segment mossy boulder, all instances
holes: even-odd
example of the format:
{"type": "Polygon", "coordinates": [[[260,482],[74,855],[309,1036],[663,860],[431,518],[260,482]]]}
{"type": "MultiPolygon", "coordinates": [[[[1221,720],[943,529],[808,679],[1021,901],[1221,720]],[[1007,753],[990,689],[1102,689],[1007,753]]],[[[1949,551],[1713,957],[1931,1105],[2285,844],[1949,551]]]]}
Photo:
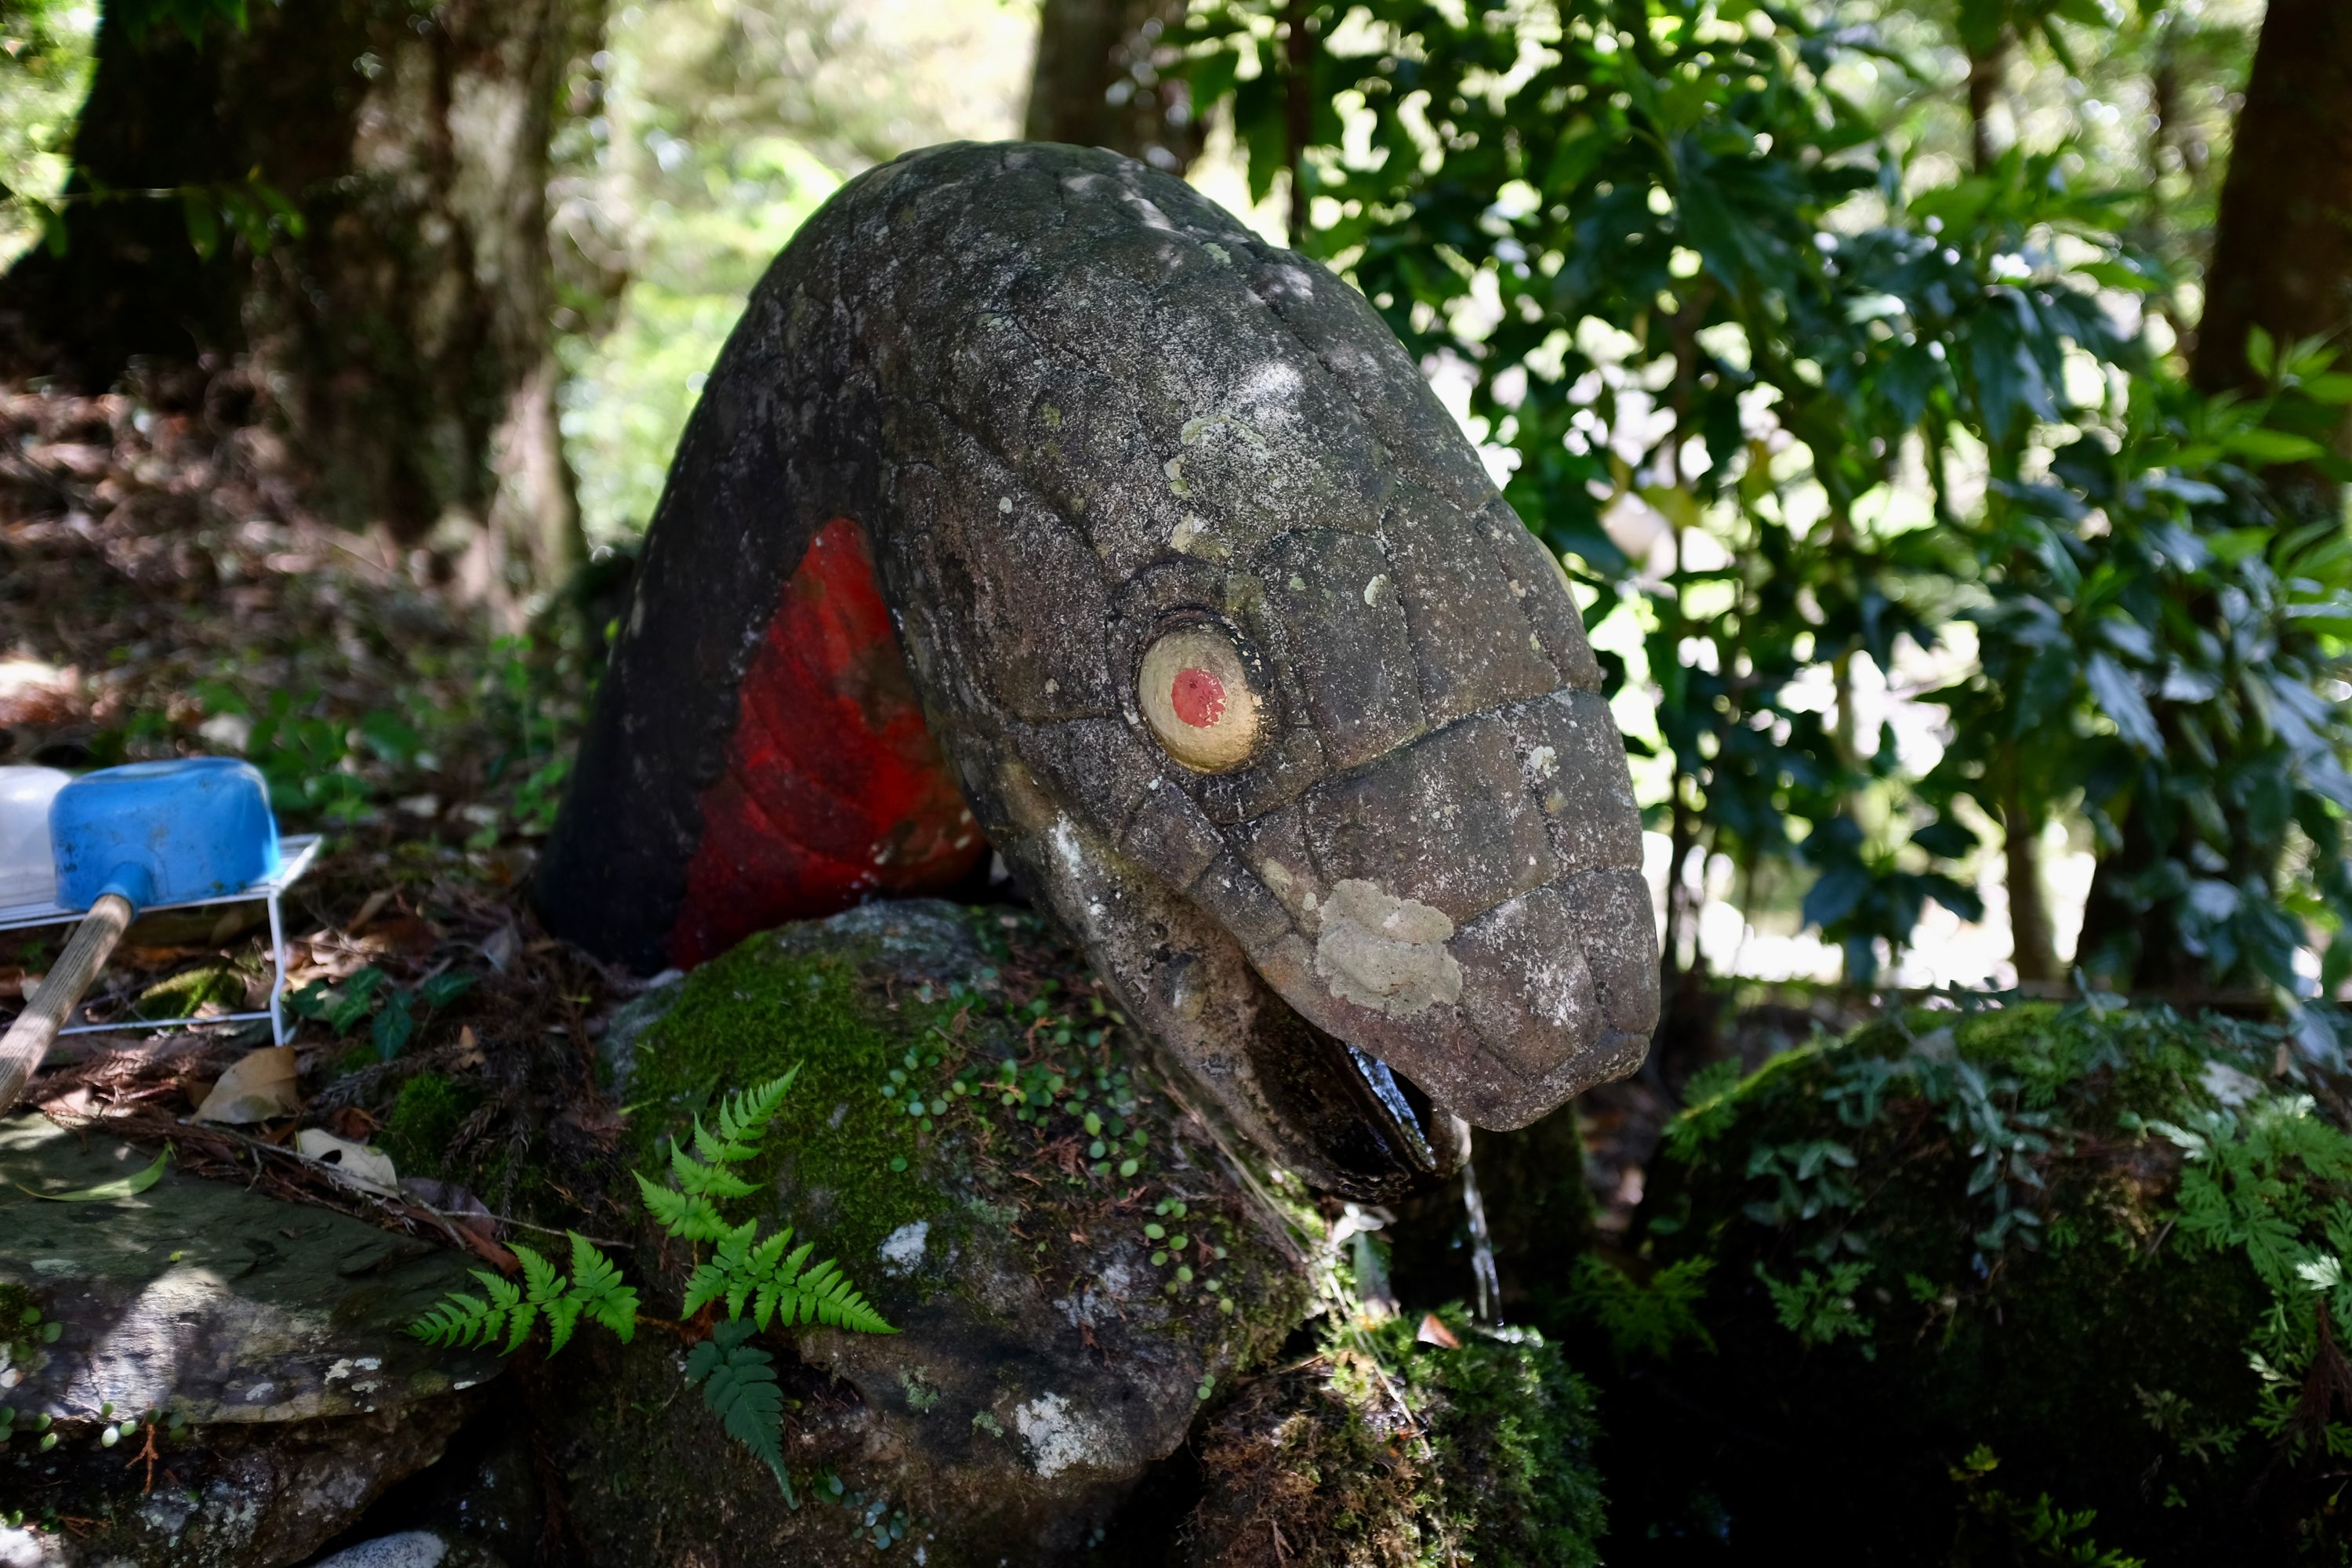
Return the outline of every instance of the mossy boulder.
{"type": "Polygon", "coordinates": [[[438,1295],[470,1285],[462,1257],[324,1209],[279,1203],[235,1182],[205,1181],[165,1168],[134,1193],[124,1179],[145,1171],[152,1156],[96,1131],[71,1132],[36,1114],[0,1121],[0,1563],[27,1568],[144,1563],[265,1568],[303,1560],[395,1483],[432,1463],[503,1367],[490,1352],[427,1351],[404,1330],[438,1295]],[[59,1199],[117,1183],[113,1194],[59,1199]]]}
{"type": "MultiPolygon", "coordinates": [[[[1105,1548],[1143,1477],[1182,1445],[1199,1413],[1304,1320],[1313,1293],[1306,1252],[1321,1224],[1296,1184],[1276,1171],[1241,1171],[1160,1084],[1078,958],[1024,915],[919,901],[874,906],[758,936],[642,1003],[603,1041],[639,1164],[651,1171],[722,1095],[797,1068],[798,1077],[758,1162],[740,1167],[763,1195],[745,1201],[835,1259],[899,1331],[877,1336],[813,1328],[765,1335],[786,1385],[784,1463],[800,1507],[679,1384],[680,1339],[648,1327],[627,1350],[585,1337],[545,1377],[571,1519],[600,1563],[680,1561],[863,1563],[891,1543],[932,1564],[1081,1562],[1105,1548]]],[[[652,1303],[673,1301],[692,1259],[683,1243],[646,1243],[635,1255],[652,1303]]]]}
{"type": "Polygon", "coordinates": [[[1620,1560],[1758,1559],[1777,1550],[1867,1563],[2106,1561],[2100,1550],[2160,1562],[2337,1560],[2352,1539],[2337,1514],[2341,1454],[2352,1450],[2352,1377],[2336,1339],[2352,1309],[2352,1155],[2343,1081],[2279,1029],[2107,1005],[1911,1013],[1778,1058],[1744,1081],[1698,1080],[1653,1176],[1625,1271],[1591,1270],[1584,1302],[1626,1352],[1609,1394],[1620,1560]]]}
{"type": "Polygon", "coordinates": [[[1591,1393],[1536,1331],[1477,1329],[1459,1307],[1447,1307],[1427,1321],[1395,1317],[1327,1330],[1321,1353],[1253,1383],[1210,1423],[1198,1442],[1204,1493],[1191,1520],[1189,1561],[1199,1568],[1245,1568],[1279,1562],[1391,1568],[1474,1563],[1487,1568],[1587,1568],[1597,1562],[1605,1515],[1592,1453],[1596,1434],[1591,1393]]]}

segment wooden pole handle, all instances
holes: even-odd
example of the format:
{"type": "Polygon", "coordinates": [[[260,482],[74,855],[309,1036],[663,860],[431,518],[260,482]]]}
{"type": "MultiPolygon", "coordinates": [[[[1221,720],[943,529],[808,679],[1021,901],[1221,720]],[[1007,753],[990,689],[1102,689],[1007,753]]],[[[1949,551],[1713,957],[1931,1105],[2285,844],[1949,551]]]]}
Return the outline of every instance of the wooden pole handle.
{"type": "Polygon", "coordinates": [[[136,913],[131,901],[118,894],[107,893],[97,900],[24,1009],[0,1038],[0,1117],[7,1113],[42,1062],[57,1035],[102,967],[136,913]]]}

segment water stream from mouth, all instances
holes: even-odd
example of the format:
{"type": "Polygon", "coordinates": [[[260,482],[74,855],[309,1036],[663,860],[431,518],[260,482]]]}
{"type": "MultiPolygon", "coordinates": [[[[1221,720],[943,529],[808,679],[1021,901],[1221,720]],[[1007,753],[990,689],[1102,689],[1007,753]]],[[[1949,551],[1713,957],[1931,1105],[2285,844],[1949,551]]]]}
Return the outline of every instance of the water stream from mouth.
{"type": "Polygon", "coordinates": [[[1480,1321],[1499,1325],[1499,1281],[1482,1195],[1476,1181],[1469,1138],[1465,1133],[1464,1157],[1461,1167],[1464,1199],[1472,1243],[1472,1265],[1476,1295],[1475,1314],[1480,1321]]]}

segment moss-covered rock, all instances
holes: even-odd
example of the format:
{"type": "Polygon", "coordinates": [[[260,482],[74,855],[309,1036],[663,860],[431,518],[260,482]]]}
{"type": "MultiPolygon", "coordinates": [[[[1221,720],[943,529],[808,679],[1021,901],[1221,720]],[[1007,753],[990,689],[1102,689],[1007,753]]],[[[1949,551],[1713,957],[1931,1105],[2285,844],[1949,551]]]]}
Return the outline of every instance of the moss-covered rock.
{"type": "Polygon", "coordinates": [[[449,1174],[450,1152],[462,1127],[481,1103],[481,1090],[438,1072],[425,1071],[405,1079],[375,1142],[404,1174],[442,1177],[449,1174]]]}
{"type": "Polygon", "coordinates": [[[1598,1562],[1604,1511],[1592,1454],[1595,1433],[1591,1393],[1538,1333],[1477,1330],[1457,1306],[1437,1313],[1444,1332],[1424,1331],[1419,1320],[1395,1318],[1328,1333],[1321,1355],[1253,1384],[1213,1421],[1198,1443],[1206,1486],[1190,1527],[1191,1561],[1202,1568],[1240,1568],[1276,1561],[1386,1568],[1475,1563],[1489,1568],[1584,1568],[1598,1562]]]}
{"type": "Polygon", "coordinates": [[[142,1171],[150,1156],[102,1135],[68,1131],[36,1114],[0,1120],[0,1563],[53,1568],[133,1563],[265,1568],[302,1561],[395,1482],[435,1461],[452,1433],[487,1397],[474,1387],[504,1369],[487,1351],[430,1352],[403,1331],[436,1297],[471,1285],[461,1257],[326,1210],[280,1203],[236,1182],[205,1181],[166,1168],[140,1192],[57,1201],[142,1171]]]}
{"type": "Polygon", "coordinates": [[[2352,1154],[2341,1079],[2313,1067],[2279,1029],[2108,1006],[1914,1013],[1776,1059],[1744,1082],[1697,1082],[1651,1183],[1629,1278],[1594,1269],[1585,1300],[1627,1352],[1611,1395],[1613,1489],[1624,1561],[1801,1550],[1859,1562],[2101,1561],[2084,1542],[2159,1562],[2337,1559],[2350,1538],[2336,1515],[2341,1454],[2352,1450],[2352,1378],[2333,1330],[2352,1313],[2344,1275],[2352,1237],[2352,1154]]]}
{"type": "MultiPolygon", "coordinates": [[[[696,972],[636,1016],[626,1048],[607,1053],[639,1162],[650,1169],[723,1095],[797,1068],[798,1078],[757,1160],[737,1167],[761,1194],[741,1202],[769,1227],[789,1224],[842,1267],[899,1331],[885,1337],[813,1329],[767,1334],[787,1391],[785,1467],[804,1506],[790,1508],[769,1473],[679,1384],[680,1337],[647,1329],[628,1350],[586,1335],[547,1376],[572,1519],[600,1561],[868,1562],[880,1530],[933,1564],[1084,1562],[1147,1471],[1181,1445],[1201,1407],[1281,1342],[1307,1314],[1311,1281],[1294,1227],[1318,1226],[1295,1184],[1269,1171],[1244,1179],[1160,1086],[1077,957],[1024,916],[909,901],[764,933],[696,972]]],[[[635,1248],[650,1311],[667,1311],[693,1259],[676,1241],[635,1248]]]]}

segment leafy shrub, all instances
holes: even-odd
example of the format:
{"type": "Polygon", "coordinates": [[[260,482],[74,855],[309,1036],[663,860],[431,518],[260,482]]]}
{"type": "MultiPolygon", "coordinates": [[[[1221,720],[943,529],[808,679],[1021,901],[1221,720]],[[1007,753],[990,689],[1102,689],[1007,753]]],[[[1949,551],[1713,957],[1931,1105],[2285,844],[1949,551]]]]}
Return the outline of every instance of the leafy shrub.
{"type": "Polygon", "coordinates": [[[369,1025],[369,1037],[380,1060],[389,1061],[399,1056],[420,1026],[474,986],[479,976],[450,971],[433,975],[413,987],[400,987],[386,973],[372,965],[357,971],[337,985],[317,980],[286,994],[285,1005],[294,1016],[323,1021],[339,1037],[349,1037],[363,1021],[369,1025]]]}
{"type": "Polygon", "coordinates": [[[1703,1336],[1612,1333],[1623,1396],[1612,1402],[1613,1506],[1663,1539],[1704,1532],[1751,1551],[1826,1540],[1869,1542],[1862,1561],[1927,1561],[1970,1530],[2021,1561],[2105,1561],[2124,1551],[2151,1557],[2335,1554],[2347,1544],[2329,1500],[2337,1457],[2352,1450],[2352,1380],[2334,1330],[2352,1306],[2352,1080],[2301,1052],[2294,1027],[2181,1016],[2097,997],[2085,1004],[1912,1013],[1777,1058],[1733,1089],[1706,1084],[1672,1131],[1639,1216],[1639,1269],[1696,1271],[1705,1285],[1686,1307],[1703,1336]],[[2001,1457],[2005,1489],[1972,1457],[1980,1447],[2001,1457]]]}
{"type": "MultiPolygon", "coordinates": [[[[2094,133],[1982,158],[1965,174],[1920,141],[1912,110],[1944,91],[1888,40],[1907,26],[1999,58],[2011,32],[2066,60],[2058,17],[2095,58],[2123,31],[2161,26],[2167,74],[2182,11],[2067,5],[1805,8],[1730,0],[1587,0],[1443,7],[1405,0],[1210,0],[1180,30],[1197,114],[1229,106],[1254,198],[1288,181],[1297,243],[1349,277],[1420,360],[1465,382],[1470,422],[1507,459],[1506,496],[1591,598],[1587,620],[1631,622],[1655,698],[1658,767],[1636,769],[1653,826],[1670,836],[1678,889],[1691,857],[1724,856],[1749,899],[1782,897],[1842,950],[1855,980],[1908,942],[1929,900],[1974,919],[1971,860],[1985,816],[2028,850],[2047,821],[2079,813],[2097,842],[2102,873],[2080,955],[2096,972],[2144,984],[2263,981],[2286,988],[2306,921],[2332,931],[2352,912],[2340,652],[2351,584],[2340,517],[2301,532],[2273,495],[2267,471],[2305,462],[2333,482],[2352,473],[2323,447],[2352,392],[2326,349],[2252,342],[2263,395],[2210,397],[2185,384],[2168,349],[2176,283],[2097,163],[2094,133]],[[1864,718],[1857,671],[1895,676],[1898,648],[1936,649],[1957,620],[1973,623],[1978,668],[1930,699],[1950,710],[1955,746],[1922,777],[1864,718]]],[[[1668,905],[1668,963],[1694,940],[1689,899],[1668,905]]],[[[1633,672],[1604,650],[1612,694],[1633,672]]]]}

